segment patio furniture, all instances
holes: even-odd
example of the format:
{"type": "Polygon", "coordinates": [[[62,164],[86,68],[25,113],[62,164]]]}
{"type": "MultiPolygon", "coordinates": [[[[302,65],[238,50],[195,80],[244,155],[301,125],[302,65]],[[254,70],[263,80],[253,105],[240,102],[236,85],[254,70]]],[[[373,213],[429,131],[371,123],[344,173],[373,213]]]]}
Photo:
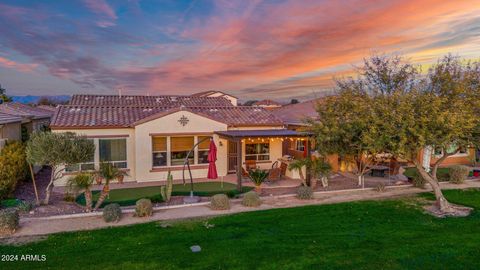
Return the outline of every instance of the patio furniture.
{"type": "Polygon", "coordinates": [[[245,161],[246,169],[247,172],[251,170],[257,169],[257,165],[255,160],[247,160],[245,161]]]}
{"type": "Polygon", "coordinates": [[[373,177],[385,177],[387,171],[387,174],[390,169],[390,168],[386,166],[376,165],[378,166],[371,166],[370,169],[370,175],[373,177]]]}
{"type": "Polygon", "coordinates": [[[275,161],[272,165],[272,166],[269,172],[268,179],[270,181],[276,181],[281,179],[281,169],[278,165],[278,161],[275,161]]]}
{"type": "Polygon", "coordinates": [[[281,162],[280,167],[280,173],[281,177],[285,176],[286,174],[287,168],[288,170],[288,166],[285,162],[281,162]]]}

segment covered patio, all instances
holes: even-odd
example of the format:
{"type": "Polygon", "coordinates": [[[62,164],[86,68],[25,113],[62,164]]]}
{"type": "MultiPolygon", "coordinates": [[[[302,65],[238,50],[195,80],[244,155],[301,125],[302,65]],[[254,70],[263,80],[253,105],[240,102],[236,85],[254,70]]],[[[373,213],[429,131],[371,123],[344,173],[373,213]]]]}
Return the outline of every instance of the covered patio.
{"type": "MultiPolygon", "coordinates": [[[[237,189],[242,190],[242,180],[250,169],[260,168],[271,172],[275,169],[280,171],[280,177],[289,178],[298,178],[291,175],[287,175],[287,161],[283,159],[283,145],[286,140],[300,140],[305,141],[305,149],[306,157],[310,157],[310,140],[307,139],[312,135],[309,133],[283,129],[272,129],[268,130],[237,130],[217,131],[215,134],[228,142],[228,151],[227,160],[229,173],[235,173],[236,177],[237,189]]],[[[310,177],[309,172],[306,175],[308,181],[310,177]]]]}

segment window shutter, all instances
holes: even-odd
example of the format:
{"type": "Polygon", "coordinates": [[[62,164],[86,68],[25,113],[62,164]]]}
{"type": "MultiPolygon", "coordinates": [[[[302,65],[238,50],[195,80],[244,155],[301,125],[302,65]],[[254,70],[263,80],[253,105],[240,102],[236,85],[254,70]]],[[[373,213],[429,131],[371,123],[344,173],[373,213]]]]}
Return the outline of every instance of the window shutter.
{"type": "Polygon", "coordinates": [[[199,136],[198,139],[199,142],[206,138],[208,138],[205,141],[201,142],[198,146],[199,149],[209,149],[210,145],[210,141],[209,138],[211,137],[207,136],[199,136]]]}
{"type": "Polygon", "coordinates": [[[171,137],[171,151],[174,152],[184,151],[188,151],[192,149],[194,145],[194,138],[192,137],[171,137]]]}
{"type": "Polygon", "coordinates": [[[152,138],[153,150],[154,152],[158,152],[167,151],[166,138],[167,137],[154,137],[152,138]]]}

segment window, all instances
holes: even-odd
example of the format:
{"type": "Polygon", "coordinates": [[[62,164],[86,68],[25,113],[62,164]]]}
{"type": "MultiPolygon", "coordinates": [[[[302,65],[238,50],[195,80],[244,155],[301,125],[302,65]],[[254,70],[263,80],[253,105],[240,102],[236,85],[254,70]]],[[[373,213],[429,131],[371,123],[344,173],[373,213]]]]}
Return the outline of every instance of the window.
{"type": "Polygon", "coordinates": [[[246,152],[245,159],[248,160],[268,160],[270,159],[269,152],[269,143],[248,143],[245,150],[246,152]]]}
{"type": "MultiPolygon", "coordinates": [[[[66,166],[65,169],[66,172],[74,172],[87,171],[91,171],[95,170],[94,155],[95,157],[94,153],[89,159],[87,162],[69,165],[66,166]]],[[[94,141],[92,140],[91,140],[92,142],[94,141]]]]}
{"type": "Polygon", "coordinates": [[[305,151],[305,141],[297,140],[296,141],[296,150],[299,151],[303,151],[301,152],[305,151]]]}
{"type": "Polygon", "coordinates": [[[127,168],[127,162],[126,143],[126,139],[99,139],[99,156],[101,162],[106,162],[111,163],[118,168],[127,168]]]}
{"type": "MultiPolygon", "coordinates": [[[[188,137],[171,137],[171,164],[172,166],[176,166],[183,165],[189,151],[193,148],[194,144],[194,139],[193,135],[188,137]]],[[[188,157],[190,164],[194,164],[194,152],[192,151],[188,157]]]]}
{"type": "Polygon", "coordinates": [[[156,167],[163,166],[167,166],[167,137],[153,137],[152,139],[153,159],[153,166],[156,167]]]}
{"type": "MultiPolygon", "coordinates": [[[[435,147],[434,151],[434,155],[438,157],[441,156],[443,156],[443,151],[442,147],[435,147]]],[[[452,153],[456,151],[458,147],[454,144],[450,144],[446,149],[447,153],[452,153]]],[[[457,153],[452,156],[461,155],[468,155],[468,149],[462,147],[457,153]]]]}
{"type": "Polygon", "coordinates": [[[208,158],[210,143],[210,138],[212,137],[206,136],[198,136],[198,142],[200,142],[198,145],[198,164],[203,164],[208,163],[208,158]]]}

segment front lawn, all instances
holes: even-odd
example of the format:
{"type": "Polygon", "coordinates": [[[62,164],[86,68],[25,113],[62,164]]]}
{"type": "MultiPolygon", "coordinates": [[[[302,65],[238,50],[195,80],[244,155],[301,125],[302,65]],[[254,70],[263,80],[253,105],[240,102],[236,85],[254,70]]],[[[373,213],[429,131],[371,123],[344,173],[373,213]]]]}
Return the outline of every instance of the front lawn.
{"type": "MultiPolygon", "coordinates": [[[[423,213],[414,198],[392,200],[355,202],[251,212],[213,218],[207,221],[215,227],[207,226],[200,220],[178,222],[165,229],[156,222],[132,226],[52,235],[47,240],[22,246],[0,246],[0,254],[46,254],[47,262],[2,262],[2,269],[172,269],[480,269],[480,213],[476,210],[468,218],[451,218],[439,219],[423,213]],[[201,245],[201,253],[192,253],[189,247],[193,245],[201,245]]],[[[480,208],[480,190],[445,190],[446,197],[453,202],[480,208]]]]}
{"type": "MultiPolygon", "coordinates": [[[[160,186],[153,186],[151,187],[125,188],[126,189],[114,189],[110,191],[109,196],[103,205],[110,203],[118,203],[123,206],[135,205],[136,200],[143,198],[148,198],[155,202],[161,202],[162,198],[160,194],[160,186]]],[[[236,190],[236,185],[226,182],[223,183],[216,181],[214,182],[206,182],[194,183],[194,194],[198,196],[210,196],[221,193],[227,194],[230,198],[240,193],[236,190]]],[[[173,185],[172,196],[185,196],[190,195],[190,185],[189,183],[185,185],[179,184],[173,185]]],[[[84,194],[81,194],[76,201],[82,205],[85,205],[85,201],[84,194]]],[[[95,202],[98,198],[100,194],[100,191],[93,191],[93,201],[95,202]]],[[[242,192],[246,192],[252,189],[252,187],[244,187],[242,192]]]]}
{"type": "MultiPolygon", "coordinates": [[[[448,167],[442,167],[437,169],[437,176],[438,180],[442,182],[450,180],[449,179],[449,174],[450,168],[448,167]]],[[[409,167],[405,169],[404,175],[410,178],[415,177],[413,176],[417,173],[417,169],[414,167],[409,167]]],[[[470,170],[469,177],[473,176],[473,172],[472,173],[470,170]]]]}

